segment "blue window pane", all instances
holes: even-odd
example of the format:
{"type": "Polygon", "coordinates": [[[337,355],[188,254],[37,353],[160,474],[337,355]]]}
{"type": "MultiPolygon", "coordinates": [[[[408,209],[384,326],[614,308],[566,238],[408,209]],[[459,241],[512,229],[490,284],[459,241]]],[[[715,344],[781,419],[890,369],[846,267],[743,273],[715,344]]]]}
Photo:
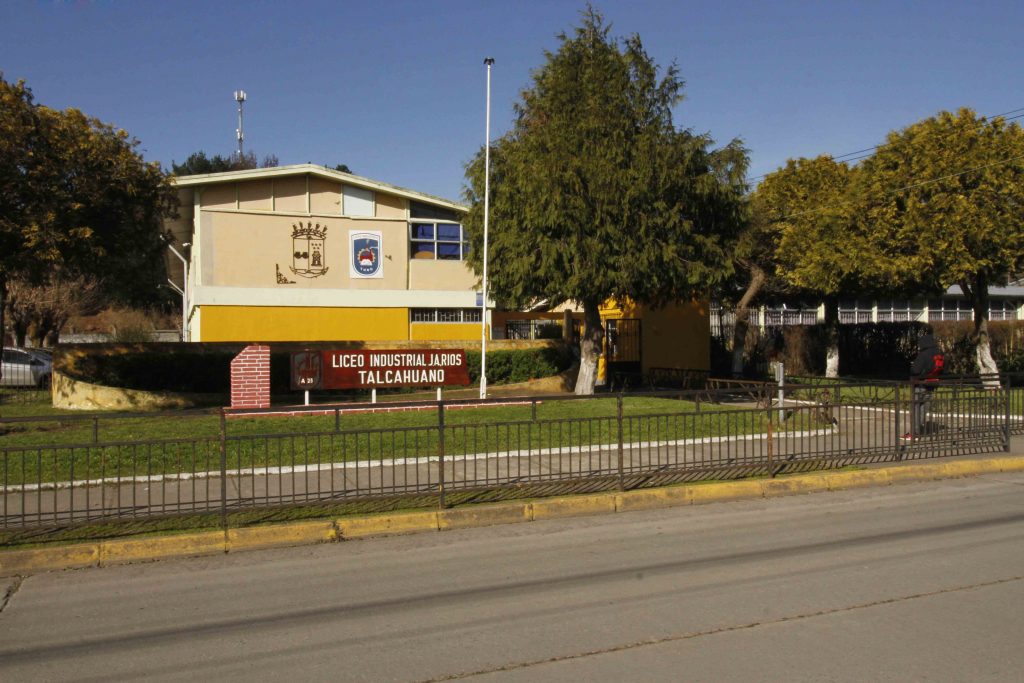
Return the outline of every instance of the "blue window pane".
{"type": "Polygon", "coordinates": [[[413,242],[411,245],[412,258],[421,259],[430,259],[434,258],[434,243],[413,242]]]}
{"type": "Polygon", "coordinates": [[[434,239],[434,225],[429,223],[414,223],[411,227],[413,239],[434,239]]]}
{"type": "Polygon", "coordinates": [[[460,244],[456,243],[453,244],[449,243],[440,243],[437,245],[438,249],[438,258],[448,260],[460,260],[460,244]]]}
{"type": "Polygon", "coordinates": [[[460,225],[442,224],[437,225],[438,240],[451,241],[460,241],[462,238],[460,225]]]}

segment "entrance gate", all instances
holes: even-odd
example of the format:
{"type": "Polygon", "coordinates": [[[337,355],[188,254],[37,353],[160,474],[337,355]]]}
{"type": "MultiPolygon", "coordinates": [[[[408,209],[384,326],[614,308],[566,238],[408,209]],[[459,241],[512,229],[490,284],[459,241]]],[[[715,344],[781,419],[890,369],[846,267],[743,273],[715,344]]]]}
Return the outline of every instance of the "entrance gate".
{"type": "Polygon", "coordinates": [[[605,359],[608,376],[613,377],[618,373],[638,373],[642,372],[641,355],[641,321],[637,319],[610,319],[606,321],[605,359]]]}

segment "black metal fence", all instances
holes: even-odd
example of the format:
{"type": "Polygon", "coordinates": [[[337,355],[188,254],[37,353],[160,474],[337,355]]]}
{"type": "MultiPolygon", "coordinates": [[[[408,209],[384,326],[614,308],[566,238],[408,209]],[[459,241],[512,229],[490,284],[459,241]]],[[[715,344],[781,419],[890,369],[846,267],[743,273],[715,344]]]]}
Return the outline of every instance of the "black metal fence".
{"type": "Polygon", "coordinates": [[[0,542],[23,538],[25,530],[50,530],[167,516],[213,515],[227,525],[229,515],[242,511],[330,505],[350,501],[420,499],[444,506],[486,494],[537,495],[548,492],[635,488],[688,480],[776,474],[866,463],[1009,451],[1011,433],[1024,433],[1024,395],[1012,386],[951,381],[938,383],[927,395],[928,416],[910,440],[910,415],[924,402],[909,384],[799,383],[780,388],[772,385],[751,388],[638,393],[584,397],[565,396],[424,403],[298,407],[283,416],[280,409],[256,411],[197,411],[163,414],[82,415],[0,419],[0,542]]]}

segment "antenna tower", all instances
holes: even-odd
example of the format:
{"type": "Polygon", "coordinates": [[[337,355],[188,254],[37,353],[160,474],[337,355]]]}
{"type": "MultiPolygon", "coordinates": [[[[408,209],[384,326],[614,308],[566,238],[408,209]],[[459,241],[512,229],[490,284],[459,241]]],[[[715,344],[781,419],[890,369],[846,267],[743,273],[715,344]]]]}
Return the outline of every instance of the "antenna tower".
{"type": "Polygon", "coordinates": [[[244,141],[243,120],[243,106],[247,96],[245,90],[239,90],[234,92],[234,98],[238,105],[238,125],[236,132],[238,147],[238,152],[239,160],[243,159],[243,145],[244,141]]]}

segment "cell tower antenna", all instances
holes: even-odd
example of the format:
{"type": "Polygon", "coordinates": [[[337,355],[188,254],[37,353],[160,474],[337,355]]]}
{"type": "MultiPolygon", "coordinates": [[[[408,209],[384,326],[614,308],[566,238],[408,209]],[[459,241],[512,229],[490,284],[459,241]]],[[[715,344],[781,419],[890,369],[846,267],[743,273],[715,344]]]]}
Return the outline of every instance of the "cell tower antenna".
{"type": "Polygon", "coordinates": [[[238,126],[236,130],[239,160],[241,160],[243,156],[244,130],[243,129],[243,105],[247,97],[245,90],[239,90],[234,92],[234,98],[238,105],[238,126]]]}

